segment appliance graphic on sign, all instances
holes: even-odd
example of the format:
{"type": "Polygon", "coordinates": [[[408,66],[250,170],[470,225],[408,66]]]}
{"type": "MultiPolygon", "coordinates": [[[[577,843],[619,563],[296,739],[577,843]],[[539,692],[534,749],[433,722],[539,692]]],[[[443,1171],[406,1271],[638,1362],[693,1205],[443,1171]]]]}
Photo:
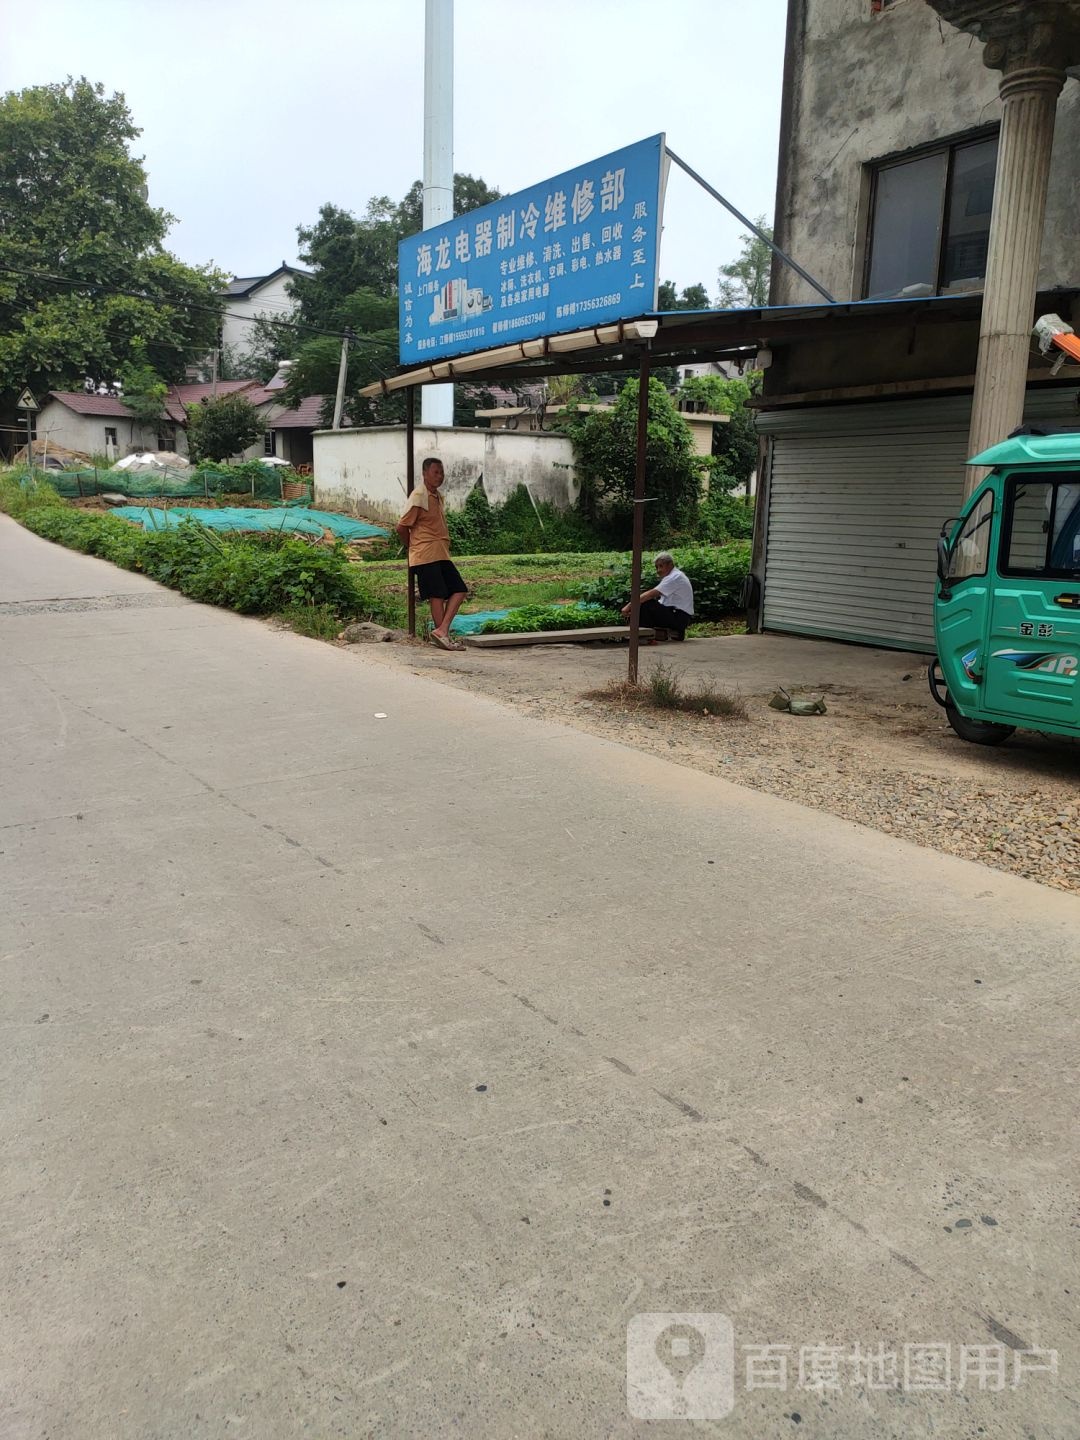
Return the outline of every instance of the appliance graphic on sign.
{"type": "Polygon", "coordinates": [[[446,282],[442,289],[435,293],[430,323],[435,326],[453,320],[478,317],[493,308],[493,298],[478,287],[469,287],[466,278],[459,277],[446,282]]]}

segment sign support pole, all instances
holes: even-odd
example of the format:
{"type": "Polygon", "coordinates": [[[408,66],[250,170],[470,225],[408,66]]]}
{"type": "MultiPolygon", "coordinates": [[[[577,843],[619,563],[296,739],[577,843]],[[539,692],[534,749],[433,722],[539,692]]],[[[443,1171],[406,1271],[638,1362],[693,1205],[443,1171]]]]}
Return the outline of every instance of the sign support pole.
{"type": "Polygon", "coordinates": [[[648,411],[650,375],[650,354],[651,342],[645,341],[642,346],[639,364],[639,387],[636,442],[636,455],[633,514],[630,626],[628,669],[628,682],[632,685],[638,684],[638,663],[644,518],[648,411]]]}
{"type": "MultiPolygon", "coordinates": [[[[406,410],[406,480],[408,496],[412,493],[414,486],[415,470],[414,439],[416,386],[409,386],[406,392],[407,399],[406,410]]],[[[408,629],[410,637],[416,638],[416,604],[414,576],[407,559],[408,629]]]]}

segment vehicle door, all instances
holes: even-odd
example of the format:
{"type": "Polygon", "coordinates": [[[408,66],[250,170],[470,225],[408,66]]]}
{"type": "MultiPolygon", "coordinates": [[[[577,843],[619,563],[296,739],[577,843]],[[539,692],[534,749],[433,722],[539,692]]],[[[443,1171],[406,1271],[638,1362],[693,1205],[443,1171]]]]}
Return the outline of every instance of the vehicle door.
{"type": "Polygon", "coordinates": [[[985,709],[1019,718],[1036,729],[1041,720],[1055,726],[1080,725],[1080,466],[1069,469],[1015,471],[1005,476],[1002,521],[990,615],[989,649],[984,690],[985,709]]]}
{"type": "Polygon", "coordinates": [[[943,541],[939,551],[939,583],[935,605],[935,631],[938,653],[949,694],[964,713],[980,708],[982,679],[989,620],[991,585],[991,558],[995,536],[995,518],[1000,512],[996,477],[991,476],[972,498],[947,544],[943,541]]]}

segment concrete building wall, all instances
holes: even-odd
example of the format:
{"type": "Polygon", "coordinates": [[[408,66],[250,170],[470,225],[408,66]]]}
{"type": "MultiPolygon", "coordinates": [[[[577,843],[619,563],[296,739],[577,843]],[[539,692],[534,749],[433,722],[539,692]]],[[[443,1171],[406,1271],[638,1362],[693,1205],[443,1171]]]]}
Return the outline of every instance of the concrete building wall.
{"type": "MultiPolygon", "coordinates": [[[[789,0],[788,41],[776,221],[777,242],[840,300],[861,298],[864,236],[869,206],[869,164],[909,150],[1000,122],[999,75],[982,64],[982,46],[940,21],[924,0],[896,0],[876,15],[870,0],[789,0]]],[[[1060,99],[1039,288],[1080,286],[1080,249],[1076,244],[1076,200],[1080,153],[1080,83],[1069,79],[1060,99]]],[[[818,297],[792,270],[779,264],[774,271],[773,304],[810,303],[818,297]]]]}
{"type": "Polygon", "coordinates": [[[288,294],[286,287],[290,277],[286,275],[279,275],[249,298],[229,299],[225,307],[228,313],[223,317],[222,326],[223,345],[245,353],[249,347],[252,327],[243,317],[257,317],[264,314],[267,318],[280,319],[290,313],[295,304],[288,294]]]}
{"type": "MultiPolygon", "coordinates": [[[[548,501],[566,509],[576,498],[572,446],[567,436],[479,430],[470,428],[415,427],[416,475],[425,456],[438,456],[443,462],[446,474],[445,496],[450,509],[460,508],[481,475],[490,501],[502,501],[520,484],[525,484],[536,501],[548,501]]],[[[332,509],[388,520],[400,515],[405,497],[406,452],[404,427],[398,426],[339,431],[318,431],[313,438],[316,502],[332,509]]]]}
{"type": "MultiPolygon", "coordinates": [[[[48,439],[49,447],[59,446],[88,454],[106,454],[106,429],[117,431],[116,457],[121,458],[136,449],[158,449],[156,427],[143,427],[125,417],[79,415],[56,400],[43,406],[36,419],[36,432],[39,440],[48,439]]],[[[186,437],[181,427],[176,427],[177,451],[182,454],[187,454],[186,437]]]]}

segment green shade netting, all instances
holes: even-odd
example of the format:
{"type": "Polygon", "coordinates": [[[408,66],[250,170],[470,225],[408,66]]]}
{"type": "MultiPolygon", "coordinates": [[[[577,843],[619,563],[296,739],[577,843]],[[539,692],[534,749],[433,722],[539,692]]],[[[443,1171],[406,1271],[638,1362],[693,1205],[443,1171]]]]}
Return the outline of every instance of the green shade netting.
{"type": "Polygon", "coordinates": [[[385,529],[341,515],[292,505],[268,509],[232,507],[222,508],[180,508],[167,510],[151,507],[129,506],[115,507],[110,513],[142,525],[146,530],[176,528],[189,518],[213,530],[239,532],[276,532],[322,536],[327,529],[344,541],[388,535],[385,529]]]}

